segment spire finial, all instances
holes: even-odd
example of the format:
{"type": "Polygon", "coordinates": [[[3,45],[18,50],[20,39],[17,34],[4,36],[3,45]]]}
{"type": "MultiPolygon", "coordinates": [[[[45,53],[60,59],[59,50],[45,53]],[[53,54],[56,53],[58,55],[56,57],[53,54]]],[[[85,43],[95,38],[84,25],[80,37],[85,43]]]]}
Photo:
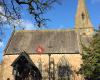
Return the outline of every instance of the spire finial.
{"type": "Polygon", "coordinates": [[[93,33],[94,31],[93,27],[90,20],[87,9],[86,8],[85,0],[78,0],[78,4],[76,16],[75,23],[75,28],[76,32],[77,32],[82,35],[83,34],[89,35],[93,33]]]}

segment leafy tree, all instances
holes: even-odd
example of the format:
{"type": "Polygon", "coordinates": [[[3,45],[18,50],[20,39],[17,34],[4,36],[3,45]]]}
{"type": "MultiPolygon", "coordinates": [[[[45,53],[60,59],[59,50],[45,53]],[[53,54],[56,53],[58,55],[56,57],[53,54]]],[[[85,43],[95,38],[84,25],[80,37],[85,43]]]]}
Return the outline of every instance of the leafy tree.
{"type": "Polygon", "coordinates": [[[83,53],[80,55],[82,55],[83,65],[82,63],[81,68],[79,72],[84,76],[86,80],[100,80],[100,29],[98,32],[95,32],[97,33],[93,36],[92,41],[91,41],[89,46],[84,46],[82,43],[83,49],[83,53]]]}

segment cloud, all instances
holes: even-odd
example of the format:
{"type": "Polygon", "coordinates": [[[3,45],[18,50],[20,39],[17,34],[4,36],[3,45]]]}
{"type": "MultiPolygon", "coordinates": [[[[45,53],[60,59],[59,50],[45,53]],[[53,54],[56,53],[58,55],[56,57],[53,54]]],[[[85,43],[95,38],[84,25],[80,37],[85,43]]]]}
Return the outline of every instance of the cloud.
{"type": "MultiPolygon", "coordinates": [[[[11,19],[9,20],[12,26],[14,26],[19,27],[17,26],[24,28],[26,30],[36,29],[37,28],[33,26],[35,25],[30,21],[22,19],[13,20],[11,19]]],[[[2,6],[0,6],[0,22],[6,22],[7,20],[7,19],[4,15],[4,13],[5,15],[4,10],[2,6]]],[[[11,28],[11,26],[7,26],[4,28],[11,28]]]]}
{"type": "Polygon", "coordinates": [[[29,30],[36,29],[36,28],[32,22],[30,21],[29,21],[25,20],[27,21],[23,20],[21,25],[23,26],[25,30],[29,30]]]}
{"type": "MultiPolygon", "coordinates": [[[[13,28],[13,26],[24,28],[26,30],[34,30],[38,29],[33,23],[32,21],[22,19],[12,20],[14,19],[9,19],[9,21],[11,25],[11,26],[6,25],[5,27],[6,29],[13,28]]],[[[5,15],[4,9],[1,5],[0,8],[0,22],[6,23],[7,22],[7,18],[3,15],[5,15]]]]}
{"type": "Polygon", "coordinates": [[[5,15],[4,9],[1,5],[0,8],[0,21],[4,22],[8,20],[7,19],[4,15],[5,15]]]}
{"type": "Polygon", "coordinates": [[[4,13],[4,11],[2,6],[0,6],[0,13],[4,13]]]}
{"type": "Polygon", "coordinates": [[[18,20],[14,20],[10,21],[12,26],[15,26],[23,28],[26,30],[29,30],[36,29],[36,28],[32,22],[27,20],[19,19],[18,20]]]}
{"type": "Polygon", "coordinates": [[[0,41],[0,48],[4,46],[3,42],[0,41]]]}

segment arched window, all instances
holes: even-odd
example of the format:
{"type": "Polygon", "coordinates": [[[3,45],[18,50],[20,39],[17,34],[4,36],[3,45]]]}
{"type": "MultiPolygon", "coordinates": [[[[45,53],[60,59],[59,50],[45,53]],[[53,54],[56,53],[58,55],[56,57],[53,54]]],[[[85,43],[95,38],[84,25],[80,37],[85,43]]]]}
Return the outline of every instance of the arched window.
{"type": "Polygon", "coordinates": [[[82,20],[86,19],[85,18],[85,14],[83,13],[80,15],[82,16],[82,20]]]}
{"type": "Polygon", "coordinates": [[[63,57],[65,56],[61,57],[57,65],[58,67],[58,80],[70,80],[71,71],[70,68],[69,64],[65,57],[63,57]]]}

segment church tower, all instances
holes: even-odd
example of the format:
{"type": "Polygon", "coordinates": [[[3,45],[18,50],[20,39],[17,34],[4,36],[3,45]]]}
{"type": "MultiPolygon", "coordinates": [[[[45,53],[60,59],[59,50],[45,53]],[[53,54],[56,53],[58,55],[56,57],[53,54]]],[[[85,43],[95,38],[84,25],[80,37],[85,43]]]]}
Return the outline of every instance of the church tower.
{"type": "Polygon", "coordinates": [[[81,35],[88,35],[88,36],[92,34],[94,32],[93,25],[91,23],[88,13],[87,8],[86,10],[85,0],[78,0],[78,4],[77,11],[75,19],[75,28],[76,32],[80,34],[81,35]]]}

